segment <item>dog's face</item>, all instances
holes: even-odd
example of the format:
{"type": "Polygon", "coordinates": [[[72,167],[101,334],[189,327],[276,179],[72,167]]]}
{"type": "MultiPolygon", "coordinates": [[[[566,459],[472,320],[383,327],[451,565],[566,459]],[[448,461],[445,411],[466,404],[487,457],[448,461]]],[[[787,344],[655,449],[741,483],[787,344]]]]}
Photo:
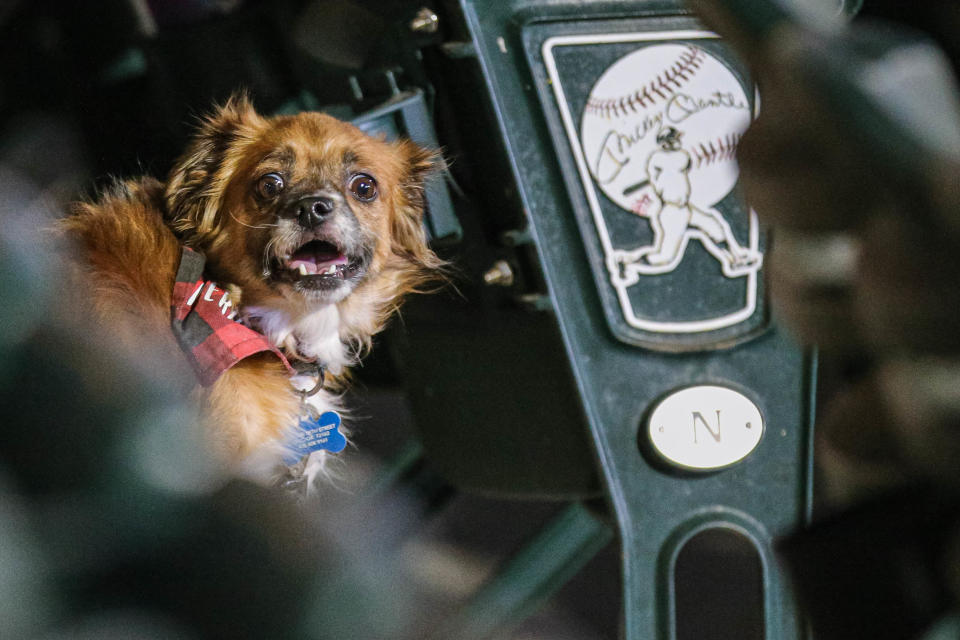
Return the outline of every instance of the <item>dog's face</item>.
{"type": "Polygon", "coordinates": [[[423,181],[433,162],[433,154],[409,142],[389,143],[369,137],[350,125],[316,112],[265,119],[257,115],[245,99],[232,100],[205,123],[189,149],[173,169],[165,191],[170,223],[186,242],[205,252],[211,277],[240,286],[244,304],[261,306],[318,305],[340,302],[357,289],[375,290],[380,304],[414,286],[419,273],[439,262],[427,247],[422,229],[423,181]]]}

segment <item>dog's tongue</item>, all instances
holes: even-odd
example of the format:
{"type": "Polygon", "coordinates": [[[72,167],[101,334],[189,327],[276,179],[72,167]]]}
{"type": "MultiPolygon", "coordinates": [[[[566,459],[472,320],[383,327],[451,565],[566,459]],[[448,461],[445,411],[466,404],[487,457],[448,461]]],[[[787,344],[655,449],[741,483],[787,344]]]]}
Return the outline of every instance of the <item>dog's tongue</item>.
{"type": "Polygon", "coordinates": [[[347,258],[337,250],[334,246],[327,243],[321,243],[311,242],[297,250],[291,257],[287,267],[293,270],[302,271],[301,264],[308,274],[314,274],[321,273],[329,269],[330,267],[347,263],[347,258]]]}

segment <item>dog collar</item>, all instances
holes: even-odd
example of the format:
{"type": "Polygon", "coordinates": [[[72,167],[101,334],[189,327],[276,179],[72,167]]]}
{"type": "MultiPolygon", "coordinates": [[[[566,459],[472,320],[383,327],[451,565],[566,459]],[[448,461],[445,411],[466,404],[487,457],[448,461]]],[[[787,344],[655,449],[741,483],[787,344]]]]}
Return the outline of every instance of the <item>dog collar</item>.
{"type": "Polygon", "coordinates": [[[203,277],[205,258],[202,254],[188,247],[182,247],[171,303],[173,333],[203,386],[210,386],[227,370],[240,361],[252,355],[268,351],[274,353],[292,375],[297,373],[285,356],[263,335],[235,320],[237,313],[227,292],[203,277]]]}

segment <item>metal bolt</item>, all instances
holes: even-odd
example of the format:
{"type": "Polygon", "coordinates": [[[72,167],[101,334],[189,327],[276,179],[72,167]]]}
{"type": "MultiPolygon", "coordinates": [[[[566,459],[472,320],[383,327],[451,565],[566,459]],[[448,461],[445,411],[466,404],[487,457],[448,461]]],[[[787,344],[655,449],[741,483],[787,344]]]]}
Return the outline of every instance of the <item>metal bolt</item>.
{"type": "Polygon", "coordinates": [[[437,32],[439,27],[438,21],[438,17],[434,11],[426,7],[422,7],[408,25],[410,30],[417,33],[431,34],[437,32]]]}
{"type": "Polygon", "coordinates": [[[501,286],[508,287],[512,285],[514,281],[514,274],[508,262],[504,260],[498,260],[484,273],[483,278],[486,284],[492,286],[501,286]]]}

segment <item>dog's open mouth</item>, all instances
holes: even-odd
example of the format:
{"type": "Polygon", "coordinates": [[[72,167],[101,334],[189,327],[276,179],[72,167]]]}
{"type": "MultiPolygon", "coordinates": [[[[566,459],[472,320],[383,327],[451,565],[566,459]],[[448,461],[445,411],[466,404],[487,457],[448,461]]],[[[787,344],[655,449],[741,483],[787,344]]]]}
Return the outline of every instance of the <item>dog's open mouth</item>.
{"type": "Polygon", "coordinates": [[[318,240],[313,240],[300,247],[290,258],[286,263],[286,268],[302,276],[330,276],[343,277],[349,262],[346,256],[332,243],[318,240]]]}
{"type": "Polygon", "coordinates": [[[335,286],[340,282],[356,274],[359,270],[361,262],[360,258],[352,259],[336,245],[328,241],[320,240],[312,240],[302,245],[286,259],[281,261],[279,270],[274,271],[274,276],[281,280],[298,282],[305,286],[316,287],[335,286]]]}

